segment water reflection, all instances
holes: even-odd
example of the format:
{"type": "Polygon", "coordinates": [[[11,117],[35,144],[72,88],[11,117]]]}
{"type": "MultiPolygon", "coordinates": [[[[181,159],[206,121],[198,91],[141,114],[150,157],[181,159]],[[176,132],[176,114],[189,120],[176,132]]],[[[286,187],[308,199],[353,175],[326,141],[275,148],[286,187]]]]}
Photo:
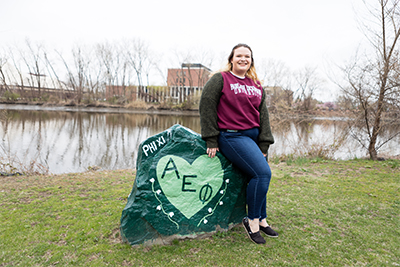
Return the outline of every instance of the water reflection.
{"type": "MultiPolygon", "coordinates": [[[[47,111],[29,110],[7,110],[8,120],[1,122],[0,136],[1,140],[0,153],[9,153],[16,156],[23,162],[29,162],[34,159],[49,167],[51,173],[81,172],[87,170],[89,166],[97,166],[103,169],[133,169],[135,166],[139,144],[147,138],[168,128],[178,123],[200,133],[200,121],[198,116],[187,116],[140,114],[118,114],[86,112],[47,111]]],[[[276,142],[270,149],[270,155],[295,154],[299,155],[306,154],[313,150],[321,150],[332,157],[342,159],[365,156],[365,152],[361,148],[349,135],[346,131],[346,122],[342,121],[322,120],[294,122],[296,121],[273,122],[273,132],[276,142]]],[[[389,145],[389,154],[399,154],[397,146],[389,145]]],[[[397,144],[398,138],[391,142],[397,144]]]]}
{"type": "Polygon", "coordinates": [[[198,117],[182,116],[171,116],[136,114],[117,114],[77,112],[39,111],[26,110],[22,111],[14,110],[9,110],[7,115],[9,119],[8,123],[2,121],[0,135],[2,139],[1,143],[3,150],[17,156],[22,162],[29,162],[32,158],[49,167],[51,173],[79,172],[87,170],[89,166],[98,166],[105,169],[119,169],[134,168],[139,144],[147,138],[178,123],[199,132],[200,126],[198,117]]]}

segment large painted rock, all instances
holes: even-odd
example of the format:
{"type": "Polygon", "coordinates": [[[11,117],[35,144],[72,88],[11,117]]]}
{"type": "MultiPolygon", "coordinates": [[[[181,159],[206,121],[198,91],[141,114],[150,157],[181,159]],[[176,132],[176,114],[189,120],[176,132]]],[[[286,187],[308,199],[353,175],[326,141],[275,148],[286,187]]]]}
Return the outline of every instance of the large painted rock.
{"type": "Polygon", "coordinates": [[[219,231],[227,231],[241,221],[246,214],[245,203],[246,179],[220,152],[212,159],[206,155],[206,145],[200,135],[180,125],[175,125],[165,131],[149,138],[140,145],[137,162],[137,172],[132,191],[122,212],[120,228],[122,239],[132,245],[139,244],[167,244],[176,239],[204,237],[219,231]]]}

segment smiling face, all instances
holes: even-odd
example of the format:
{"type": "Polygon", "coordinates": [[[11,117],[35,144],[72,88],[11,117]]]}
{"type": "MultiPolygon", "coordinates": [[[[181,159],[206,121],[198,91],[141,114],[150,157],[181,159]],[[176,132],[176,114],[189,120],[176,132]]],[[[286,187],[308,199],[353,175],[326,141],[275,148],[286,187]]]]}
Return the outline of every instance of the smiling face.
{"type": "Polygon", "coordinates": [[[232,65],[232,71],[235,75],[239,76],[244,77],[246,73],[250,68],[252,64],[252,52],[247,48],[242,46],[235,49],[233,55],[232,59],[230,61],[232,65]]]}

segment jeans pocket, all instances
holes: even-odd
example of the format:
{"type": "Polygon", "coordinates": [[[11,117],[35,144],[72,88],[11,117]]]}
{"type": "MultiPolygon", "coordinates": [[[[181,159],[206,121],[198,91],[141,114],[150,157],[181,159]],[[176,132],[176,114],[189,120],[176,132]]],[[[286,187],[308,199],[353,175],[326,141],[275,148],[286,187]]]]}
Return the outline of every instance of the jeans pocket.
{"type": "Polygon", "coordinates": [[[239,132],[234,132],[220,131],[220,135],[227,138],[235,138],[233,137],[241,136],[241,133],[239,132]]]}

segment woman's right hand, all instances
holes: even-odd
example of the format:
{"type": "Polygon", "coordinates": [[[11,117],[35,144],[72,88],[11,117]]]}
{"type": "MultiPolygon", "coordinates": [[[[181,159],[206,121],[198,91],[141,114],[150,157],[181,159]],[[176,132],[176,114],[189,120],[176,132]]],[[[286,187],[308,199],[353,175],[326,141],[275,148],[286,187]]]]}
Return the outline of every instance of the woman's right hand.
{"type": "Polygon", "coordinates": [[[207,148],[207,153],[210,158],[216,157],[215,156],[217,151],[219,151],[219,148],[207,148]]]}

